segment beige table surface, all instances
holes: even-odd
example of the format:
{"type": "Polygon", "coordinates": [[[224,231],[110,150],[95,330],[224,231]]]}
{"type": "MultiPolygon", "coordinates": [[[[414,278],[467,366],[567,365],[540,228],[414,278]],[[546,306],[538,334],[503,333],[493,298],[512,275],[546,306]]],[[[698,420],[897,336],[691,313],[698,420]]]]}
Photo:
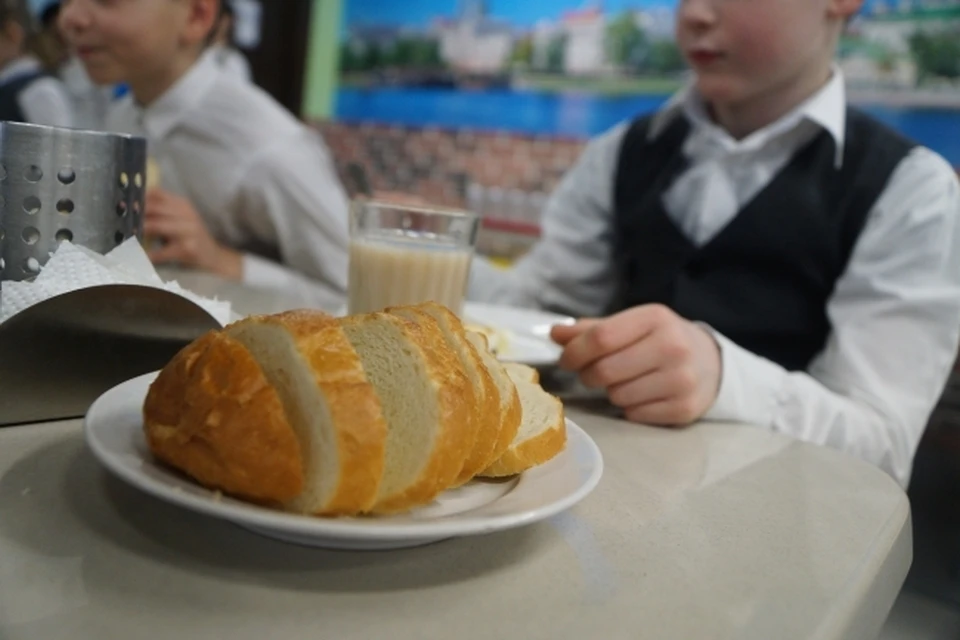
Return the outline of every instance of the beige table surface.
{"type": "MultiPolygon", "coordinates": [[[[443,542],[419,549],[370,553],[330,552],[282,544],[155,500],[109,476],[85,449],[80,421],[36,425],[0,430],[0,640],[162,640],[367,639],[626,638],[791,640],[799,638],[856,640],[876,637],[902,584],[911,560],[910,514],[906,496],[888,476],[862,462],[752,427],[704,424],[682,431],[648,429],[585,411],[574,401],[568,415],[594,438],[605,456],[606,472],[597,490],[574,510],[543,523],[511,532],[443,542]]],[[[275,309],[237,288],[247,312],[275,309]]]]}

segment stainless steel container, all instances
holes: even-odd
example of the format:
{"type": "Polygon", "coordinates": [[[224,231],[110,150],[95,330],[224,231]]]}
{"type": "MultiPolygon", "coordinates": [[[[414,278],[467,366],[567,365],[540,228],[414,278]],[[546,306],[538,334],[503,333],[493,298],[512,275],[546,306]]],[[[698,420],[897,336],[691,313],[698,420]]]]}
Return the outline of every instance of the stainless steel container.
{"type": "MultiPolygon", "coordinates": [[[[82,289],[47,299],[0,323],[0,425],[80,417],[100,394],[119,382],[162,367],[182,346],[219,324],[208,313],[187,299],[157,288],[143,286],[111,285],[82,289]]],[[[104,255],[131,236],[142,237],[147,142],[137,137],[0,122],[0,281],[24,281],[35,277],[63,239],[104,255]]]]}
{"type": "Polygon", "coordinates": [[[0,127],[0,280],[26,280],[35,277],[61,241],[67,240],[100,253],[107,252],[131,236],[141,236],[145,189],[146,141],[140,137],[4,122],[0,127]]]}

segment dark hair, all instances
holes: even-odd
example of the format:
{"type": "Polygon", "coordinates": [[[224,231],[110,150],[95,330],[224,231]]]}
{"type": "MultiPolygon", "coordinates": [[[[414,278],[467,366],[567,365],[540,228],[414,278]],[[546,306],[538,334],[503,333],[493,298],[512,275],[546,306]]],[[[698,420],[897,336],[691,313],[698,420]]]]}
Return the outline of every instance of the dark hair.
{"type": "Polygon", "coordinates": [[[39,14],[40,25],[45,29],[49,29],[55,26],[58,19],[61,8],[61,4],[60,0],[54,0],[46,5],[39,14]]]}
{"type": "Polygon", "coordinates": [[[26,35],[36,34],[38,30],[38,26],[26,4],[25,0],[0,0],[0,25],[4,25],[9,22],[14,21],[22,27],[26,35]]]}
{"type": "MultiPolygon", "coordinates": [[[[219,0],[219,9],[217,13],[217,19],[209,33],[206,42],[207,46],[212,45],[215,39],[224,19],[227,18],[233,19],[235,16],[235,12],[230,0],[219,0]]],[[[229,38],[229,45],[234,45],[232,31],[229,38]]]]}
{"type": "Polygon", "coordinates": [[[0,28],[6,27],[11,22],[18,24],[24,32],[23,50],[37,56],[46,67],[52,65],[51,55],[40,36],[40,30],[38,22],[33,16],[27,5],[26,0],[0,0],[0,28]]]}

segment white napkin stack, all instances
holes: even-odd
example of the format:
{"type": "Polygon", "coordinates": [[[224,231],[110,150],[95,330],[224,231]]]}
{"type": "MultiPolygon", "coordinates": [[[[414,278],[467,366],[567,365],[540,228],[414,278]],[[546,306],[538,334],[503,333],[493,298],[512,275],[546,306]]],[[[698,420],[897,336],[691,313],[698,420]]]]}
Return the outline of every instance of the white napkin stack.
{"type": "Polygon", "coordinates": [[[117,284],[143,286],[163,289],[181,296],[200,306],[222,325],[228,324],[233,318],[230,302],[206,299],[183,288],[176,282],[165,282],[160,278],[138,240],[132,237],[107,254],[102,255],[66,241],[62,242],[33,282],[3,281],[0,296],[0,323],[38,303],[56,296],[89,287],[117,284]]]}

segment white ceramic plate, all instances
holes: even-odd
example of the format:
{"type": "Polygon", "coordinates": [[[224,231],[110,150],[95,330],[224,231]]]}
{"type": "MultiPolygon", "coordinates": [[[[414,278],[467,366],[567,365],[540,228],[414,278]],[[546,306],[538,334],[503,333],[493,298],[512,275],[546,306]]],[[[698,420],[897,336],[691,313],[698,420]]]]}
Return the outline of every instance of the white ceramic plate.
{"type": "Polygon", "coordinates": [[[464,315],[468,323],[480,324],[504,332],[505,347],[496,354],[502,361],[523,363],[532,366],[551,366],[556,364],[561,354],[561,350],[549,337],[551,328],[556,325],[572,324],[576,321],[570,317],[534,310],[513,308],[504,306],[467,302],[464,309],[464,315]]]}
{"type": "Polygon", "coordinates": [[[149,386],[158,374],[154,373],[128,381],[107,392],[92,405],[85,420],[86,441],[96,458],[111,472],[132,485],[160,499],[197,512],[229,521],[265,536],[303,545],[338,549],[375,550],[413,547],[449,538],[484,534],[524,526],[550,517],[568,509],[588,495],[598,485],[603,469],[603,461],[599,449],[586,433],[569,420],[567,449],[553,460],[516,478],[500,482],[475,482],[455,491],[446,492],[433,504],[408,514],[386,518],[348,519],[321,519],[283,513],[229,498],[210,491],[157,463],[148,450],[142,430],[142,406],[149,386]]]}

